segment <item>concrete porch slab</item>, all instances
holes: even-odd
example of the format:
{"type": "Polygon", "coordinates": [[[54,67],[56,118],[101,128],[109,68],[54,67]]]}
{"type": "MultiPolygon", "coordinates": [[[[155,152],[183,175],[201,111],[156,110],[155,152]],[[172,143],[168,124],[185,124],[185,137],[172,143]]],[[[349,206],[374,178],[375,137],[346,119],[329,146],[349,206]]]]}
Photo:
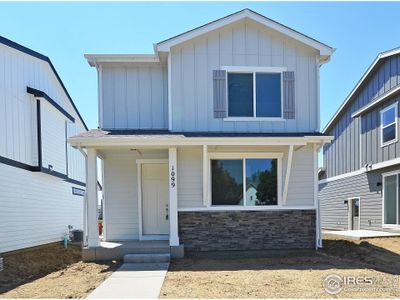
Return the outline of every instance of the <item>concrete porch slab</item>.
{"type": "Polygon", "coordinates": [[[133,299],[146,298],[158,298],[170,263],[150,263],[146,264],[130,263],[125,263],[89,295],[88,298],[95,299],[116,298],[125,299],[129,298],[133,299]]]}
{"type": "Polygon", "coordinates": [[[122,260],[125,254],[135,254],[164,253],[170,253],[170,247],[168,241],[145,241],[131,240],[129,241],[102,241],[99,247],[89,248],[84,248],[82,252],[83,260],[86,261],[94,261],[117,260],[122,260]]]}
{"type": "Polygon", "coordinates": [[[345,231],[323,231],[323,237],[332,238],[341,238],[351,240],[360,240],[365,239],[374,238],[393,237],[400,236],[400,232],[398,233],[381,231],[365,230],[347,230],[345,231]]]}

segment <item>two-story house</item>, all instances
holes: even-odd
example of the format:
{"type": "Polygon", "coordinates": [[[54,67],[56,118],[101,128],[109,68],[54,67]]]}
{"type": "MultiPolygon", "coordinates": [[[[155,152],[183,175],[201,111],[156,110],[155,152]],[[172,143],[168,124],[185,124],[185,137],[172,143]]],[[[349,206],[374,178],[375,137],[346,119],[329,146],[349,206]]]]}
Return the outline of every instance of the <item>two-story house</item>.
{"type": "Polygon", "coordinates": [[[85,182],[85,153],[67,144],[67,138],[88,129],[60,77],[48,57],[10,40],[0,36],[0,253],[12,251],[63,240],[70,224],[75,229],[83,229],[83,225],[85,182]]]}
{"type": "Polygon", "coordinates": [[[68,140],[73,146],[88,149],[88,223],[86,259],[102,259],[111,247],[124,248],[118,255],[128,252],[118,241],[157,240],[171,249],[172,256],[182,256],[184,251],[252,250],[298,248],[314,248],[319,242],[319,231],[317,205],[317,151],[332,138],[319,133],[319,68],[328,61],[334,49],[307,36],[252,11],[246,9],[158,43],[154,45],[155,55],[85,55],[90,65],[97,69],[99,86],[99,128],[79,135],[68,140]],[[100,242],[97,232],[96,215],[97,202],[95,190],[97,156],[102,157],[104,181],[104,242],[100,242]],[[248,185],[254,187],[251,200],[245,196],[248,185]]]}
{"type": "Polygon", "coordinates": [[[334,136],[333,143],[323,146],[324,166],[320,173],[319,192],[322,227],[327,229],[342,230],[355,230],[359,229],[382,230],[400,229],[399,181],[400,145],[398,138],[398,106],[400,86],[400,47],[380,54],[376,58],[324,129],[323,133],[334,136]]]}

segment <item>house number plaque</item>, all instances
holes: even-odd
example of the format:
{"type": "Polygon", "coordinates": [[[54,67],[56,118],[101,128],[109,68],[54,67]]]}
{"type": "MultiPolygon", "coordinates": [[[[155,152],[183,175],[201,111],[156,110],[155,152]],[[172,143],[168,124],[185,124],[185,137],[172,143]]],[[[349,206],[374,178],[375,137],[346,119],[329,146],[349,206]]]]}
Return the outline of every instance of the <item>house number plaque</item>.
{"type": "Polygon", "coordinates": [[[176,175],[175,173],[174,166],[172,166],[170,174],[171,186],[173,189],[176,185],[175,179],[176,181],[175,175],[176,175]]]}

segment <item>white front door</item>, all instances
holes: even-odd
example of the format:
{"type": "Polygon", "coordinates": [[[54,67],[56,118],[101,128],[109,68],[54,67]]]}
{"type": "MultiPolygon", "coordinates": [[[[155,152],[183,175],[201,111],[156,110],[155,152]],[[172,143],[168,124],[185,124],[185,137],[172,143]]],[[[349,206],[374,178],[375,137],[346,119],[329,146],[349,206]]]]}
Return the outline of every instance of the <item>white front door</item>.
{"type": "Polygon", "coordinates": [[[146,163],[142,165],[142,209],[143,235],[167,235],[169,232],[168,199],[169,195],[168,188],[168,164],[164,163],[146,163]]]}

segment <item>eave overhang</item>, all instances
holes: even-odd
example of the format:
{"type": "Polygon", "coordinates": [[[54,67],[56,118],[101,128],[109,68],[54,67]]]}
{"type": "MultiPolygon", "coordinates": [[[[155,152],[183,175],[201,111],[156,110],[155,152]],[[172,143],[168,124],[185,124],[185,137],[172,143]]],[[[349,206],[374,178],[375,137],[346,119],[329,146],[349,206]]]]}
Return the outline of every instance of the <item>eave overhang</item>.
{"type": "Polygon", "coordinates": [[[264,137],[260,136],[238,137],[187,137],[183,135],[172,135],[126,135],[124,136],[116,135],[97,137],[72,137],[68,139],[68,143],[77,148],[116,147],[160,147],[183,146],[219,145],[232,146],[286,146],[290,145],[299,146],[303,146],[311,143],[318,144],[323,144],[330,143],[334,136],[316,135],[310,135],[299,137],[291,137],[287,136],[277,137],[264,137]]]}

